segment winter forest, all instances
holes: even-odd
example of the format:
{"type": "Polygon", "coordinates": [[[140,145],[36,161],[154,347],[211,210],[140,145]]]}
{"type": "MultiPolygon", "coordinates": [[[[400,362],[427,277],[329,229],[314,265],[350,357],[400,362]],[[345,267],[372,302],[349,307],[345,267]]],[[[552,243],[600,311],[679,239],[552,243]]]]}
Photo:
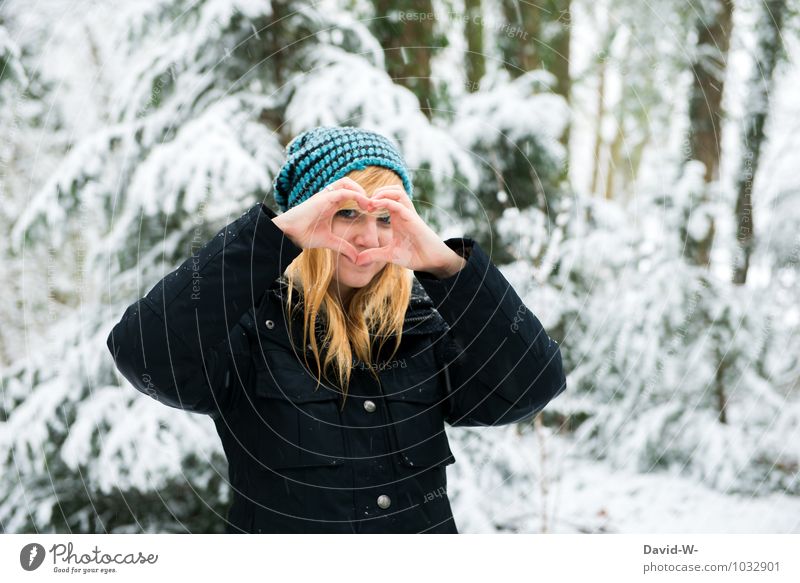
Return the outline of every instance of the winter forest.
{"type": "Polygon", "coordinates": [[[222,532],[231,495],[225,456],[211,419],[166,407],[135,390],[116,370],[105,340],[126,307],[187,258],[197,240],[206,241],[258,200],[276,209],[270,186],[292,136],[315,125],[354,125],[378,131],[398,142],[414,177],[416,210],[443,238],[474,236],[562,349],[568,389],[529,422],[499,427],[446,428],[457,462],[447,467],[449,497],[461,533],[800,533],[800,99],[800,6],[792,0],[547,0],[535,3],[506,0],[326,0],[318,2],[250,0],[73,0],[0,0],[0,267],[4,284],[0,313],[0,533],[222,532]]]}

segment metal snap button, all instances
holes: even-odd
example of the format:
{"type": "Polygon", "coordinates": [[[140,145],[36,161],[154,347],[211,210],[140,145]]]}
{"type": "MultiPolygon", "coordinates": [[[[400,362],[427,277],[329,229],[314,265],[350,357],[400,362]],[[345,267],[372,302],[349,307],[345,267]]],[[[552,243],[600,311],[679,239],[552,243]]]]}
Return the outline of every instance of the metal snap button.
{"type": "Polygon", "coordinates": [[[380,495],[377,499],[377,503],[380,508],[385,509],[389,507],[391,503],[391,499],[386,495],[380,495]]]}
{"type": "Polygon", "coordinates": [[[366,400],[363,405],[366,411],[371,413],[375,411],[376,409],[376,405],[373,401],[369,400],[366,400]]]}
{"type": "Polygon", "coordinates": [[[265,321],[265,324],[268,329],[273,329],[275,325],[273,321],[268,319],[268,320],[265,321]]]}

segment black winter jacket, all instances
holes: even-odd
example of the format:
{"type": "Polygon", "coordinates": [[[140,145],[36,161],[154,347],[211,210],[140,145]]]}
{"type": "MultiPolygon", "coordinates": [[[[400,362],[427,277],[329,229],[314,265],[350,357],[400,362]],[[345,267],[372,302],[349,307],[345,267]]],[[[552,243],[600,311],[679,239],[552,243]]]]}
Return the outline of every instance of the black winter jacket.
{"type": "Polygon", "coordinates": [[[449,278],[439,279],[427,272],[415,271],[413,294],[406,313],[399,351],[388,361],[382,357],[370,365],[354,361],[347,397],[342,407],[341,392],[326,382],[319,387],[304,363],[303,350],[317,371],[298,322],[292,322],[291,341],[283,304],[286,288],[283,271],[301,251],[271,220],[277,214],[259,202],[225,228],[127,310],[106,341],[119,370],[135,388],[169,406],[212,416],[226,454],[233,497],[225,532],[288,533],[457,533],[447,494],[446,466],[456,461],[444,430],[445,421],[452,426],[487,426],[509,424],[530,418],[567,387],[559,348],[474,239],[450,238],[445,243],[468,260],[464,268],[449,278]],[[370,374],[370,366],[378,373],[378,381],[370,374]]]}

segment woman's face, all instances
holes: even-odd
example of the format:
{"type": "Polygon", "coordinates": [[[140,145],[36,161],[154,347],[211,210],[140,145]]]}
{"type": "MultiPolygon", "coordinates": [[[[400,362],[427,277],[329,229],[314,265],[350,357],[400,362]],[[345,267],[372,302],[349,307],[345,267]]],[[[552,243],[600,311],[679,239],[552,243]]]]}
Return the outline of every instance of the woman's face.
{"type": "MultiPolygon", "coordinates": [[[[357,252],[372,248],[384,246],[391,242],[392,230],[388,213],[381,211],[375,215],[366,214],[352,204],[345,205],[353,208],[343,208],[336,212],[332,220],[332,233],[354,245],[357,252]]],[[[385,266],[387,262],[377,261],[359,266],[354,263],[344,254],[334,251],[336,264],[331,287],[332,292],[339,295],[342,299],[348,301],[357,288],[367,285],[385,266]]]]}

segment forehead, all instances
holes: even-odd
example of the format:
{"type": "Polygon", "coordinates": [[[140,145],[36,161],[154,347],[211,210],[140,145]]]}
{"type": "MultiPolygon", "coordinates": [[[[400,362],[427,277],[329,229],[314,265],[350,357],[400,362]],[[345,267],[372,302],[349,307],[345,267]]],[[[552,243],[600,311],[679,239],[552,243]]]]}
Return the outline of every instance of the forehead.
{"type": "Polygon", "coordinates": [[[347,174],[347,177],[351,178],[365,189],[368,194],[380,187],[386,185],[402,185],[403,183],[401,178],[398,174],[391,170],[382,166],[370,165],[363,169],[359,170],[354,170],[347,174]]]}

